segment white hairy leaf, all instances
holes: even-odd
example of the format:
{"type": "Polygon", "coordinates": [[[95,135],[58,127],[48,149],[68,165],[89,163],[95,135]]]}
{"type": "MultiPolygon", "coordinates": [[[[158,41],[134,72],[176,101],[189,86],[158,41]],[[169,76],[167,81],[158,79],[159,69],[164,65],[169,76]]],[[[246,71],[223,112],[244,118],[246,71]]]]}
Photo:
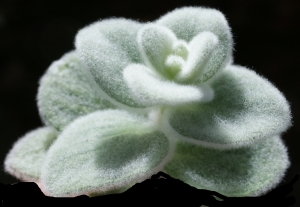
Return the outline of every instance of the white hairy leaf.
{"type": "Polygon", "coordinates": [[[186,63],[176,78],[177,79],[181,82],[195,82],[195,80],[200,79],[201,79],[201,75],[203,71],[210,59],[213,52],[215,48],[218,43],[218,39],[217,36],[210,32],[202,32],[192,39],[189,43],[189,54],[187,58],[186,63]]]}
{"type": "Polygon", "coordinates": [[[4,167],[5,165],[5,171],[13,175],[19,179],[23,181],[35,182],[38,181],[45,158],[47,152],[50,147],[57,136],[57,132],[53,128],[47,127],[42,127],[37,129],[36,129],[29,132],[15,142],[12,148],[5,158],[4,167]]]}
{"type": "Polygon", "coordinates": [[[145,26],[139,30],[137,37],[137,42],[143,58],[146,65],[158,71],[158,72],[166,77],[168,76],[167,72],[165,69],[165,61],[167,57],[172,51],[173,41],[174,43],[177,39],[173,32],[168,29],[168,28],[154,24],[150,24],[145,26]]]}
{"type": "Polygon", "coordinates": [[[151,74],[148,69],[148,68],[142,65],[134,64],[136,65],[129,65],[124,71],[124,78],[128,85],[131,91],[132,95],[136,100],[138,102],[146,106],[157,105],[179,105],[196,102],[204,102],[212,100],[213,96],[213,92],[208,86],[204,85],[198,87],[189,85],[180,85],[170,81],[162,79],[154,74],[151,74]]]}
{"type": "Polygon", "coordinates": [[[169,145],[167,138],[160,132],[153,130],[151,123],[147,121],[144,117],[118,110],[108,110],[104,111],[99,111],[80,118],[69,125],[59,136],[49,151],[42,170],[41,181],[41,185],[45,193],[51,196],[58,197],[71,197],[84,194],[92,196],[106,194],[113,192],[120,192],[138,182],[141,182],[162,169],[162,161],[166,156],[168,151],[169,145]]]}
{"type": "Polygon", "coordinates": [[[136,183],[143,181],[161,170],[197,188],[216,191],[227,196],[255,196],[264,194],[279,183],[290,164],[285,146],[280,137],[291,125],[291,114],[289,104],[281,92],[266,79],[246,68],[234,65],[232,56],[233,44],[231,32],[224,15],[215,9],[196,7],[184,7],[170,12],[153,22],[143,23],[122,18],[115,18],[99,21],[85,27],[78,32],[75,39],[76,50],[67,54],[52,64],[41,79],[37,97],[38,109],[43,121],[47,126],[30,132],[16,142],[5,161],[5,171],[22,180],[36,182],[46,195],[57,197],[72,197],[82,195],[94,196],[124,192],[136,183]]]}
{"type": "Polygon", "coordinates": [[[233,197],[254,196],[258,196],[264,194],[279,184],[284,176],[285,172],[290,165],[286,147],[279,136],[275,136],[261,141],[249,147],[232,150],[221,151],[213,149],[209,149],[189,143],[179,142],[176,147],[173,160],[166,165],[164,169],[166,173],[173,177],[181,180],[190,185],[199,189],[203,189],[215,191],[227,196],[233,197]]]}
{"type": "Polygon", "coordinates": [[[126,84],[123,79],[123,69],[130,64],[137,63],[142,63],[142,59],[138,47],[136,40],[138,30],[141,28],[142,24],[134,21],[123,19],[110,19],[108,20],[100,21],[92,24],[80,30],[76,36],[75,43],[76,49],[79,54],[92,73],[94,78],[102,90],[115,100],[126,105],[133,107],[143,107],[133,99],[126,84]]]}
{"type": "Polygon", "coordinates": [[[168,28],[175,34],[178,39],[186,41],[187,43],[191,41],[195,37],[199,34],[203,32],[210,32],[218,38],[219,42],[216,46],[212,53],[210,58],[203,69],[202,74],[196,82],[203,82],[209,79],[219,70],[232,62],[232,52],[233,42],[231,33],[227,21],[224,16],[220,11],[213,9],[197,7],[186,7],[182,8],[176,9],[166,14],[153,23],[164,26],[168,28]]]}
{"type": "Polygon", "coordinates": [[[242,146],[249,145],[258,140],[271,137],[279,134],[285,131],[291,124],[291,117],[289,105],[281,92],[276,89],[269,81],[264,78],[259,76],[255,72],[240,66],[229,66],[218,74],[210,86],[214,91],[214,97],[212,101],[187,107],[181,110],[170,110],[170,124],[176,131],[187,139],[197,140],[201,145],[214,148],[237,148],[242,146]]]}
{"type": "Polygon", "coordinates": [[[43,120],[47,125],[54,126],[56,129],[61,130],[67,125],[77,118],[95,111],[110,108],[115,108],[115,106],[102,97],[98,87],[87,68],[82,64],[77,55],[76,52],[69,52],[60,59],[52,63],[48,70],[41,79],[37,97],[38,103],[38,109],[43,120]]]}

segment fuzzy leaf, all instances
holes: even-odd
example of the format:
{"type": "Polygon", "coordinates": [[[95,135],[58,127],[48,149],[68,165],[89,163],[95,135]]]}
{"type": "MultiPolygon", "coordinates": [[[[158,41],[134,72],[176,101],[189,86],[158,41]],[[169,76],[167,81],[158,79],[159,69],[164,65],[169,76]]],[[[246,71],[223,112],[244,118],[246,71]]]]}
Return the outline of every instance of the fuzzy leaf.
{"type": "Polygon", "coordinates": [[[130,65],[124,69],[124,78],[127,83],[132,95],[136,101],[146,106],[159,105],[180,105],[188,103],[196,102],[200,102],[210,101],[213,97],[213,91],[209,87],[204,85],[200,87],[193,86],[189,85],[182,85],[162,79],[154,74],[152,74],[146,66],[140,64],[130,65]]]}
{"type": "Polygon", "coordinates": [[[80,30],[76,36],[75,44],[76,48],[82,59],[89,68],[94,78],[102,90],[106,92],[112,98],[119,102],[132,107],[143,107],[134,100],[130,95],[129,89],[123,79],[123,69],[130,64],[137,63],[142,63],[142,61],[136,40],[137,33],[142,25],[134,21],[123,19],[111,19],[109,20],[99,21],[80,30]]]}
{"type": "Polygon", "coordinates": [[[13,175],[19,179],[25,181],[35,182],[39,179],[41,171],[42,166],[48,149],[57,136],[57,131],[49,127],[42,127],[31,131],[26,134],[16,142],[14,144],[12,148],[8,154],[5,159],[5,171],[13,175]]]}
{"type": "Polygon", "coordinates": [[[53,62],[45,74],[41,79],[37,97],[38,101],[38,108],[43,121],[48,125],[54,126],[56,129],[61,130],[72,121],[79,117],[95,111],[110,108],[115,108],[115,106],[108,101],[102,98],[98,86],[95,82],[90,73],[83,65],[75,52],[71,52],[64,55],[60,60],[53,62]]]}
{"type": "MultiPolygon", "coordinates": [[[[216,10],[200,8],[181,8],[167,14],[150,26],[140,29],[145,25],[131,20],[121,19],[112,19],[96,22],[80,30],[76,36],[75,44],[76,48],[82,59],[89,68],[94,78],[102,90],[118,102],[134,108],[143,108],[144,106],[139,103],[132,97],[126,84],[122,77],[122,72],[128,65],[135,64],[144,64],[143,56],[146,61],[146,64],[151,65],[158,71],[164,75],[171,72],[170,76],[174,76],[178,71],[176,67],[180,62],[177,57],[176,61],[168,61],[161,65],[162,61],[167,60],[166,53],[170,48],[171,39],[175,40],[177,35],[177,40],[172,43],[189,42],[201,32],[210,32],[217,36],[219,42],[211,54],[211,57],[204,68],[201,76],[197,83],[204,82],[210,78],[221,68],[231,62],[232,50],[232,39],[228,25],[222,13],[216,10]],[[171,68],[175,67],[175,72],[169,71],[169,64],[171,64],[171,68]],[[169,30],[161,26],[169,27],[169,30]],[[162,69],[165,65],[167,70],[162,69]],[[138,45],[142,51],[141,55],[138,45]],[[150,47],[153,42],[153,48],[150,47]]],[[[175,55],[179,52],[179,54],[185,56],[187,51],[177,51],[172,44],[172,48],[175,55]]]]}
{"type": "Polygon", "coordinates": [[[281,180],[290,164],[287,153],[287,149],[279,136],[261,140],[261,141],[249,147],[232,150],[228,150],[222,151],[204,148],[190,143],[181,142],[177,144],[173,160],[165,166],[164,171],[172,177],[179,179],[196,188],[216,191],[226,196],[238,197],[243,196],[257,196],[265,193],[275,187],[281,180]]]}
{"type": "Polygon", "coordinates": [[[218,43],[218,38],[213,33],[209,32],[202,32],[195,37],[189,42],[189,46],[190,50],[186,63],[182,69],[182,70],[178,75],[177,79],[180,81],[189,82],[194,82],[198,79],[199,79],[203,71],[212,55],[213,51],[218,43]]]}
{"type": "Polygon", "coordinates": [[[60,135],[49,151],[42,171],[41,184],[46,194],[56,197],[71,197],[86,194],[91,196],[106,194],[113,192],[120,192],[138,182],[145,180],[155,173],[162,169],[163,161],[167,154],[168,150],[168,140],[163,134],[154,130],[152,124],[145,119],[144,117],[117,110],[109,110],[105,111],[99,111],[80,118],[71,123],[60,135]]]}
{"type": "Polygon", "coordinates": [[[233,148],[248,145],[260,139],[267,138],[280,134],[288,128],[291,124],[291,118],[289,106],[283,95],[269,82],[265,79],[257,75],[254,71],[238,66],[229,66],[222,71],[218,75],[210,85],[214,92],[214,98],[211,102],[203,103],[187,107],[181,110],[171,110],[170,124],[181,135],[197,140],[201,145],[216,148],[233,148]]]}
{"type": "Polygon", "coordinates": [[[228,64],[232,62],[232,48],[233,42],[231,33],[227,22],[224,16],[220,11],[213,9],[194,7],[185,7],[183,8],[176,9],[168,13],[155,22],[154,23],[162,25],[170,29],[175,34],[177,38],[189,42],[196,36],[202,32],[210,32],[217,36],[219,41],[212,53],[211,57],[208,61],[198,82],[203,82],[209,79],[220,69],[224,67],[228,64]]]}
{"type": "Polygon", "coordinates": [[[167,28],[159,25],[152,24],[144,26],[142,29],[140,29],[138,33],[137,40],[143,59],[147,66],[156,70],[162,75],[167,76],[165,68],[165,61],[167,57],[172,51],[173,42],[177,40],[177,39],[173,32],[167,28]]]}

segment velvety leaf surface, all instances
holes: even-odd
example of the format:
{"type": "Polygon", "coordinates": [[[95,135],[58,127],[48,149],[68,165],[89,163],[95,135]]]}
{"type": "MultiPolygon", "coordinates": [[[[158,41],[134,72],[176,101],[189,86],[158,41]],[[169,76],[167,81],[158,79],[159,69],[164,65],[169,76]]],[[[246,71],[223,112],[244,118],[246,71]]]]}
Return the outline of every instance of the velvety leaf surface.
{"type": "Polygon", "coordinates": [[[258,140],[271,137],[279,134],[286,130],[291,124],[291,118],[289,106],[283,95],[269,82],[255,73],[255,72],[245,68],[237,66],[229,66],[218,74],[218,75],[210,85],[214,92],[214,99],[210,102],[187,106],[181,110],[171,110],[170,123],[173,128],[180,134],[193,139],[198,140],[200,145],[216,148],[233,148],[248,145],[258,140]]]}
{"type": "Polygon", "coordinates": [[[177,39],[173,32],[167,28],[159,25],[151,24],[145,26],[139,30],[137,37],[137,42],[139,46],[139,49],[146,65],[154,70],[157,70],[161,74],[167,76],[165,69],[165,60],[169,54],[172,50],[173,42],[177,40],[177,39]]]}
{"type": "Polygon", "coordinates": [[[70,52],[65,55],[59,60],[53,63],[41,79],[37,97],[38,101],[38,108],[41,116],[45,123],[54,127],[61,131],[64,127],[77,118],[95,111],[110,108],[115,108],[115,106],[108,101],[102,98],[98,87],[87,68],[83,66],[76,53],[77,52],[70,52]]]}
{"type": "Polygon", "coordinates": [[[99,111],[80,118],[76,120],[65,129],[51,148],[47,157],[42,171],[41,184],[46,194],[57,197],[70,197],[86,194],[92,196],[110,193],[120,191],[129,187],[148,178],[153,174],[158,172],[162,167],[162,161],[167,155],[169,146],[167,138],[160,132],[153,130],[152,125],[144,117],[117,110],[109,110],[105,111],[99,111]]]}
{"type": "Polygon", "coordinates": [[[227,150],[223,151],[205,148],[188,143],[180,142],[177,144],[173,160],[165,166],[165,172],[175,178],[182,180],[190,185],[200,189],[205,189],[215,191],[227,196],[237,197],[242,196],[255,196],[263,194],[277,185],[283,177],[286,170],[290,165],[286,148],[280,137],[276,136],[261,141],[252,146],[233,150],[227,150]]]}
{"type": "Polygon", "coordinates": [[[204,71],[204,69],[208,63],[216,46],[218,43],[218,38],[213,33],[209,32],[202,32],[196,36],[190,41],[188,45],[190,50],[189,49],[189,54],[187,58],[186,63],[181,71],[176,78],[180,81],[188,82],[192,83],[196,81],[201,78],[201,76],[204,71]]]}
{"type": "Polygon", "coordinates": [[[175,33],[178,39],[181,39],[189,42],[196,36],[200,33],[205,31],[210,32],[216,35],[219,39],[219,43],[211,55],[212,58],[209,60],[198,82],[203,82],[207,80],[213,76],[217,71],[232,61],[232,45],[233,43],[231,33],[227,21],[222,13],[217,10],[213,9],[194,7],[184,7],[172,11],[163,16],[158,20],[155,23],[162,25],[168,28],[175,33]]]}
{"type": "Polygon", "coordinates": [[[197,87],[190,85],[183,85],[177,84],[168,80],[163,79],[151,73],[146,66],[140,64],[130,65],[124,69],[124,78],[127,83],[132,95],[136,101],[146,106],[157,105],[180,105],[189,103],[194,102],[206,101],[210,101],[213,97],[213,93],[211,89],[207,86],[197,87]]]}
{"type": "Polygon", "coordinates": [[[123,79],[123,69],[130,64],[137,63],[142,63],[141,55],[140,54],[137,43],[137,33],[142,24],[134,21],[123,19],[111,19],[107,20],[101,21],[92,24],[80,30],[76,36],[75,44],[76,48],[82,59],[89,68],[100,88],[117,101],[126,105],[133,107],[143,107],[134,100],[133,100],[123,79]]]}
{"type": "Polygon", "coordinates": [[[57,132],[53,128],[47,127],[42,127],[29,132],[22,137],[16,142],[14,144],[12,148],[6,157],[4,165],[5,167],[5,171],[13,175],[19,179],[23,181],[28,181],[32,182],[38,180],[40,176],[42,166],[48,149],[57,136],[57,132]]]}
{"type": "Polygon", "coordinates": [[[289,105],[282,93],[266,79],[246,68],[233,65],[233,42],[231,32],[224,15],[215,9],[196,7],[184,7],[173,10],[152,23],[143,23],[122,18],[114,18],[98,21],[79,30],[75,39],[76,51],[69,52],[60,59],[52,63],[40,81],[37,98],[39,112],[43,121],[47,126],[31,131],[16,142],[5,160],[5,171],[22,180],[36,182],[46,195],[56,197],[73,197],[81,195],[96,196],[124,192],[136,183],[143,181],[160,170],[197,188],[216,191],[228,196],[257,196],[265,193],[279,183],[290,164],[286,148],[280,136],[291,124],[291,114],[289,105]]]}

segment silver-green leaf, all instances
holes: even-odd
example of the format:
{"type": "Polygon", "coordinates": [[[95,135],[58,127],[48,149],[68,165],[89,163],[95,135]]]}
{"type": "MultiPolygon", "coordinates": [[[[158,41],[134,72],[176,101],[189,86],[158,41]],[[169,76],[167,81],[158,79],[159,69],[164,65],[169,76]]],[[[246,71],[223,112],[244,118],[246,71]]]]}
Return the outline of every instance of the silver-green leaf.
{"type": "Polygon", "coordinates": [[[212,53],[210,58],[205,66],[201,75],[198,80],[198,82],[204,82],[211,78],[216,72],[232,62],[232,52],[233,42],[231,32],[229,27],[227,21],[224,16],[220,11],[213,9],[197,7],[185,7],[173,10],[160,18],[154,23],[165,26],[175,33],[178,39],[181,39],[189,43],[194,37],[203,32],[210,32],[215,35],[216,35],[219,41],[212,53]]]}
{"type": "Polygon", "coordinates": [[[14,144],[12,148],[6,157],[4,165],[5,167],[5,171],[13,175],[19,179],[23,181],[27,181],[34,182],[38,181],[40,176],[42,167],[45,159],[46,154],[49,148],[57,137],[57,131],[50,127],[42,127],[37,129],[36,129],[29,132],[22,137],[16,142],[14,144]]]}
{"type": "Polygon", "coordinates": [[[267,80],[259,76],[255,72],[245,68],[237,66],[228,66],[218,74],[210,85],[214,92],[214,97],[211,102],[201,103],[194,105],[187,106],[182,109],[169,109],[170,117],[169,122],[172,127],[187,140],[191,139],[196,140],[203,146],[222,149],[223,148],[237,148],[243,146],[249,145],[261,139],[275,136],[285,131],[291,124],[291,115],[289,106],[286,100],[280,91],[267,80]]]}
{"type": "Polygon", "coordinates": [[[43,120],[46,124],[54,127],[58,130],[62,130],[67,125],[77,118],[95,111],[111,108],[116,108],[112,103],[105,99],[101,95],[99,87],[94,80],[87,68],[83,65],[78,57],[76,52],[70,52],[65,55],[59,60],[53,63],[41,79],[37,97],[38,103],[38,109],[43,120]]]}
{"type": "Polygon", "coordinates": [[[288,157],[287,150],[284,144],[279,136],[275,136],[261,141],[249,147],[232,150],[226,150],[222,151],[213,149],[209,149],[189,143],[179,142],[176,147],[174,156],[172,161],[166,164],[164,171],[171,176],[199,189],[203,189],[215,191],[230,197],[256,196],[264,194],[276,186],[281,180],[290,164],[288,157]]]}
{"type": "Polygon", "coordinates": [[[141,28],[142,24],[131,20],[121,19],[110,19],[108,20],[100,21],[92,24],[80,30],[76,36],[75,44],[76,50],[79,54],[81,58],[89,68],[94,78],[102,90],[118,102],[134,108],[144,108],[139,103],[132,99],[128,88],[123,79],[123,69],[130,64],[138,63],[142,63],[142,59],[138,47],[136,39],[138,30],[141,28]]]}
{"type": "Polygon", "coordinates": [[[49,151],[44,165],[42,170],[41,181],[41,185],[45,193],[51,196],[58,197],[71,197],[85,194],[91,196],[106,194],[123,191],[134,184],[142,181],[161,170],[164,164],[163,160],[167,156],[169,145],[167,138],[160,132],[154,130],[152,123],[143,117],[123,111],[115,110],[109,110],[105,111],[99,111],[80,118],[69,125],[60,135],[49,151]]]}

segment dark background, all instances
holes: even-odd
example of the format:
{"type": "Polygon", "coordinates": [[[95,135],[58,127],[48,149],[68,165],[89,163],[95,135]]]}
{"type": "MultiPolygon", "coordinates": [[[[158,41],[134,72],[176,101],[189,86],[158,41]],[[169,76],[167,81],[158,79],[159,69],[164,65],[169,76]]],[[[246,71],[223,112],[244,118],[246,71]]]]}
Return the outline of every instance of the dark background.
{"type": "MultiPolygon", "coordinates": [[[[182,6],[204,6],[218,9],[225,14],[233,33],[235,45],[234,50],[234,60],[235,64],[249,67],[267,78],[283,92],[291,105],[293,117],[293,126],[282,136],[288,148],[292,165],[289,169],[281,185],[289,181],[300,172],[300,105],[299,94],[300,84],[298,80],[300,75],[300,44],[299,40],[300,34],[300,1],[294,0],[265,1],[251,0],[225,0],[171,1],[153,0],[149,1],[135,0],[130,1],[112,0],[108,1],[40,0],[0,0],[0,141],[0,159],[2,163],[6,154],[16,140],[30,130],[38,128],[41,124],[36,104],[36,97],[38,85],[38,81],[52,61],[59,59],[63,54],[74,48],[73,43],[75,35],[80,28],[99,19],[111,17],[123,17],[143,21],[152,21],[169,11],[182,6]]],[[[12,177],[4,173],[2,164],[0,173],[0,182],[5,184],[18,182],[12,177]]],[[[300,206],[300,181],[297,181],[292,195],[298,199],[296,206],[300,206]]]]}

